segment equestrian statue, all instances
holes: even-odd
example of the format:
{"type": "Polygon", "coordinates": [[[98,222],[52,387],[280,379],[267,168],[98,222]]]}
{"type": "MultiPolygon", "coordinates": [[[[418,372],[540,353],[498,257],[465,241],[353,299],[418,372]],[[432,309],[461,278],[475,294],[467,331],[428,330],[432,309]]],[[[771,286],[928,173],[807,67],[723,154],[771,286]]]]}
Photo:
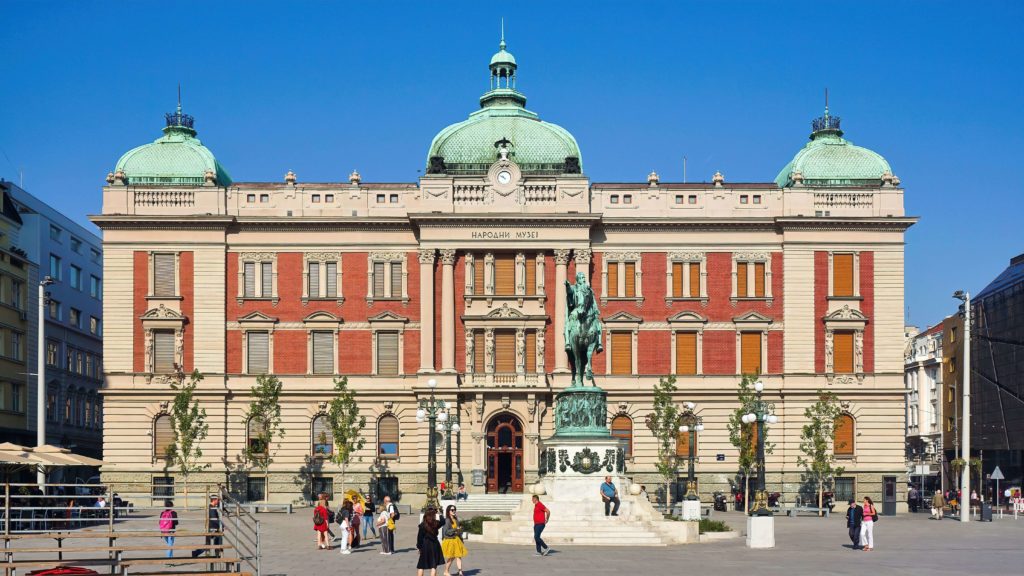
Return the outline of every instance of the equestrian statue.
{"type": "Polygon", "coordinates": [[[565,326],[564,330],[565,348],[572,371],[572,386],[579,387],[584,386],[584,380],[588,379],[594,386],[594,379],[592,367],[592,361],[594,353],[603,351],[602,341],[602,324],[599,317],[596,298],[584,272],[577,272],[575,285],[565,281],[565,288],[567,293],[565,326]]]}

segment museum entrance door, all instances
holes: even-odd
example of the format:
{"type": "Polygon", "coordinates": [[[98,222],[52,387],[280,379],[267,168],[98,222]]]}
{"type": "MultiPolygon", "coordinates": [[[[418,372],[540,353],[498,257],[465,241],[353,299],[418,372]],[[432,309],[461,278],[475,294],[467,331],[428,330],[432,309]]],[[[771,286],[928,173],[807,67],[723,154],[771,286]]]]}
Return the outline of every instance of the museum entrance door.
{"type": "Polygon", "coordinates": [[[503,413],[495,416],[488,422],[486,439],[487,453],[487,493],[523,492],[524,487],[523,440],[523,428],[520,420],[512,413],[503,413]]]}

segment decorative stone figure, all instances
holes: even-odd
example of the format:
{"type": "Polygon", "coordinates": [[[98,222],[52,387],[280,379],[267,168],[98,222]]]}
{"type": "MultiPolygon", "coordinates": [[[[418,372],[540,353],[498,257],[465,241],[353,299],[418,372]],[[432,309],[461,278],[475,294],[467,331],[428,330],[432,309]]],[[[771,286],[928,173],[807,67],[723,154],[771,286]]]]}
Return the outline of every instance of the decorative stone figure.
{"type": "Polygon", "coordinates": [[[583,386],[586,378],[593,384],[592,358],[594,353],[603,351],[602,339],[602,324],[599,318],[597,302],[593,291],[587,282],[586,273],[577,272],[575,285],[565,282],[565,288],[567,292],[565,330],[565,348],[572,371],[572,386],[583,386]]]}
{"type": "Polygon", "coordinates": [[[832,372],[834,364],[834,352],[833,333],[830,329],[825,332],[825,366],[826,372],[832,372]]]}

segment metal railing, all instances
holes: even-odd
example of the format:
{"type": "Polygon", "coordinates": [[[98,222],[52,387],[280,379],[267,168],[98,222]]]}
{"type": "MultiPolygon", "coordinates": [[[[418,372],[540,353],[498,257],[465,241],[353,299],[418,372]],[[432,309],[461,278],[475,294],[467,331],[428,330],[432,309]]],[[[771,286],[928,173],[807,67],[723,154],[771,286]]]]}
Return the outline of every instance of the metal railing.
{"type": "Polygon", "coordinates": [[[134,508],[121,500],[107,485],[65,484],[45,484],[45,491],[35,484],[5,483],[3,490],[2,512],[0,510],[0,527],[5,536],[14,533],[39,533],[105,526],[112,532],[115,519],[128,517],[134,508]]]}
{"type": "Polygon", "coordinates": [[[251,569],[256,576],[261,576],[261,537],[260,522],[253,513],[248,510],[245,504],[233,498],[224,485],[218,484],[222,505],[221,527],[226,543],[232,545],[238,554],[238,558],[251,569]]]}

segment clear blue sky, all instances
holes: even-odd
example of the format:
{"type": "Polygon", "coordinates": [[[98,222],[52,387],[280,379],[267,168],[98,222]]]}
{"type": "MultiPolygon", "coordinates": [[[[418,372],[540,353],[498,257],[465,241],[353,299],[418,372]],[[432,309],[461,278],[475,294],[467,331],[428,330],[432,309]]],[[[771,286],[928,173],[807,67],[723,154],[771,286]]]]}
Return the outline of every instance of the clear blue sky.
{"type": "Polygon", "coordinates": [[[17,182],[22,169],[26,188],[80,221],[99,211],[102,180],[124,151],[159,137],[163,113],[174,109],[177,82],[183,85],[185,111],[194,114],[199,135],[237,181],[278,180],[291,168],[303,181],[341,181],[356,167],[367,181],[415,181],[434,133],[472,111],[486,86],[486,65],[498,42],[499,18],[505,16],[507,40],[520,65],[519,87],[528,97],[528,107],[573,132],[582,149],[586,172],[595,181],[642,181],[652,168],[666,180],[681,180],[681,157],[688,156],[689,180],[706,180],[718,169],[731,181],[770,181],[806,141],[811,118],[821,113],[824,87],[830,88],[832,111],[841,116],[848,139],[885,155],[905,186],[907,212],[922,219],[907,235],[906,298],[913,324],[930,324],[954,310],[953,289],[979,290],[1024,248],[1021,226],[1024,141],[1021,111],[1024,10],[1019,2],[579,2],[359,2],[52,2],[2,0],[0,7],[0,176],[17,182]]]}

